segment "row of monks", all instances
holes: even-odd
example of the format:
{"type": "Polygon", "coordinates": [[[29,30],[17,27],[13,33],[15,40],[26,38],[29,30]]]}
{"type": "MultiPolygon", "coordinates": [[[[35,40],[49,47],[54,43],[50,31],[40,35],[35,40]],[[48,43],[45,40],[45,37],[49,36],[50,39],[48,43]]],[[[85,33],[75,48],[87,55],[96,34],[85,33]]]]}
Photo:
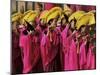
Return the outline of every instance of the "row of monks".
{"type": "Polygon", "coordinates": [[[12,24],[12,73],[37,73],[46,72],[65,71],[84,70],[88,70],[95,69],[96,67],[96,44],[96,28],[95,17],[96,13],[93,9],[90,11],[77,10],[73,12],[73,10],[68,5],[64,5],[64,8],[62,8],[58,6],[53,6],[53,4],[49,4],[49,7],[47,6],[46,5],[47,9],[43,10],[40,12],[36,10],[29,10],[23,13],[19,13],[12,14],[11,18],[12,24]]]}

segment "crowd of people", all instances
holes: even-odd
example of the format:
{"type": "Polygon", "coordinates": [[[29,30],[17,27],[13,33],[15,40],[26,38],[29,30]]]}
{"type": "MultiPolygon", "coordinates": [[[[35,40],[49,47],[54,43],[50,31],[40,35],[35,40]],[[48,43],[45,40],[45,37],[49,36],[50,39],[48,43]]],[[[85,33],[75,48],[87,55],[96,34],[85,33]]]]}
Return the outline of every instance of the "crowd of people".
{"type": "Polygon", "coordinates": [[[73,12],[71,8],[69,6],[65,5],[64,8],[58,7],[58,6],[50,8],[47,10],[42,10],[41,12],[34,10],[29,10],[23,13],[19,13],[15,14],[12,15],[12,73],[35,73],[46,72],[65,71],[84,70],[88,70],[95,69],[96,67],[96,32],[95,13],[96,15],[95,10],[92,10],[87,12],[82,10],[73,12]]]}

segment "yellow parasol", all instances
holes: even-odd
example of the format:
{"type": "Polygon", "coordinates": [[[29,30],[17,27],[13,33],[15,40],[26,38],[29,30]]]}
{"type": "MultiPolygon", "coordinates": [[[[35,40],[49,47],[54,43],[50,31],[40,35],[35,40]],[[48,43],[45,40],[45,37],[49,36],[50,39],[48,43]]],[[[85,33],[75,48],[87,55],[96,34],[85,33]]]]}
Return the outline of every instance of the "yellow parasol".
{"type": "Polygon", "coordinates": [[[58,17],[56,16],[61,16],[62,12],[62,9],[59,7],[55,7],[50,10],[49,11],[47,15],[46,16],[47,22],[48,22],[52,19],[58,17]]]}
{"type": "Polygon", "coordinates": [[[16,13],[11,16],[11,20],[12,22],[17,21],[21,19],[23,15],[20,13],[16,13]]]}
{"type": "Polygon", "coordinates": [[[53,13],[47,18],[47,23],[52,19],[56,18],[60,15],[59,12],[60,11],[57,11],[53,13]]]}
{"type": "Polygon", "coordinates": [[[30,22],[34,21],[37,15],[37,11],[32,11],[30,12],[25,15],[24,16],[21,21],[22,24],[24,24],[26,19],[27,22],[30,22]]]}
{"type": "Polygon", "coordinates": [[[89,12],[90,13],[85,13],[84,15],[79,18],[76,24],[77,29],[78,29],[83,25],[91,25],[95,24],[95,18],[94,14],[89,12]]]}
{"type": "Polygon", "coordinates": [[[46,18],[49,11],[47,10],[45,10],[41,12],[39,19],[43,19],[46,23],[46,18]]]}
{"type": "Polygon", "coordinates": [[[84,14],[86,13],[83,11],[77,11],[75,12],[70,16],[68,20],[69,20],[69,22],[73,19],[75,18],[77,20],[84,14]]]}
{"type": "Polygon", "coordinates": [[[23,16],[27,15],[29,13],[33,12],[33,10],[29,10],[23,13],[25,14],[23,16]]]}

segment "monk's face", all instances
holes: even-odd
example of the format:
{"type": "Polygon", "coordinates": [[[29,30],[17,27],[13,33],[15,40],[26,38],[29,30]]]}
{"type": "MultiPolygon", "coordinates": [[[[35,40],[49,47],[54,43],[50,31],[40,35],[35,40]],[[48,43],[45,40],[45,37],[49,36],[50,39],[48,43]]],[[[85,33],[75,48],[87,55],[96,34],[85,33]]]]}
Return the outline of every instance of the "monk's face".
{"type": "Polygon", "coordinates": [[[12,25],[12,30],[16,30],[17,24],[17,22],[13,22],[12,25]]]}
{"type": "Polygon", "coordinates": [[[64,17],[62,20],[62,25],[65,25],[66,23],[66,19],[64,17]]]}
{"type": "Polygon", "coordinates": [[[56,18],[54,19],[53,20],[51,24],[52,25],[56,25],[57,23],[57,19],[56,18]]]}
{"type": "Polygon", "coordinates": [[[61,26],[61,20],[58,20],[57,22],[57,26],[61,26]]]}
{"type": "Polygon", "coordinates": [[[81,29],[81,33],[85,32],[86,31],[86,27],[84,25],[81,29]]]}
{"type": "Polygon", "coordinates": [[[45,22],[42,18],[40,21],[41,25],[45,25],[45,22]]]}

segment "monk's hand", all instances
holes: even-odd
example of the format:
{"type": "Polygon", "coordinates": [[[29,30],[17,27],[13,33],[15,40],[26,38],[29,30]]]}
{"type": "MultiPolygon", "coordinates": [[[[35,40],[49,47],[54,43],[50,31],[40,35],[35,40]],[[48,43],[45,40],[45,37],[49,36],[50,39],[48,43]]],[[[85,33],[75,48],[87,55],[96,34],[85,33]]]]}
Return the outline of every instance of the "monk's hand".
{"type": "Polygon", "coordinates": [[[50,32],[49,26],[48,25],[47,36],[49,36],[50,32]]]}
{"type": "Polygon", "coordinates": [[[73,33],[74,34],[78,31],[74,30],[73,33]]]}

